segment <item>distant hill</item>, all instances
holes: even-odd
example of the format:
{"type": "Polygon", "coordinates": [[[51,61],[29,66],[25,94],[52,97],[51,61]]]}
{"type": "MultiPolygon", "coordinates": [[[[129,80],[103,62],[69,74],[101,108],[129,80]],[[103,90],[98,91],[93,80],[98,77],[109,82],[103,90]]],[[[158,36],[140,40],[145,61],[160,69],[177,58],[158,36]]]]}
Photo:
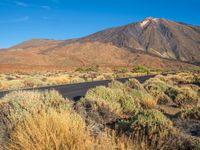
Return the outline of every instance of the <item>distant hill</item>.
{"type": "Polygon", "coordinates": [[[145,18],[143,21],[101,31],[83,38],[60,41],[54,40],[50,40],[36,39],[27,41],[0,52],[0,65],[17,65],[24,66],[22,65],[41,66],[51,66],[76,67],[97,65],[109,67],[124,66],[135,66],[142,65],[153,68],[166,68],[170,69],[189,68],[198,68],[194,64],[200,64],[200,27],[172,21],[160,18],[145,18]]]}

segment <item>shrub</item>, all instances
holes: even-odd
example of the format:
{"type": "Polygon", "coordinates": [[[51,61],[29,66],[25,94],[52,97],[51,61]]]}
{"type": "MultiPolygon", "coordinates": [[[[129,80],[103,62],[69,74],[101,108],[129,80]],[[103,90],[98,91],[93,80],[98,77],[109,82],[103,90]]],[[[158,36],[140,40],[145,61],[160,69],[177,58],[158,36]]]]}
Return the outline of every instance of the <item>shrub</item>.
{"type": "Polygon", "coordinates": [[[2,113],[6,113],[6,115],[10,121],[14,124],[19,121],[23,120],[27,114],[35,114],[41,111],[42,110],[48,110],[49,108],[53,108],[58,111],[62,110],[63,109],[68,109],[70,108],[70,104],[69,102],[64,100],[64,98],[58,94],[59,93],[55,91],[45,92],[37,92],[21,91],[17,91],[19,92],[14,92],[6,95],[6,96],[1,99],[3,103],[1,105],[1,111],[2,113]]]}
{"type": "Polygon", "coordinates": [[[199,75],[195,75],[193,79],[193,83],[196,84],[200,86],[200,79],[199,75]]]}
{"type": "Polygon", "coordinates": [[[85,126],[83,121],[77,116],[70,114],[66,112],[59,113],[54,110],[50,110],[47,112],[42,112],[34,115],[30,115],[30,114],[22,121],[18,123],[15,127],[13,131],[11,131],[10,138],[10,144],[9,142],[8,147],[9,149],[18,150],[23,150],[30,149],[34,150],[51,149],[78,149],[82,146],[86,148],[87,150],[92,144],[91,137],[89,137],[87,132],[85,132],[85,126]]]}
{"type": "Polygon", "coordinates": [[[115,71],[115,73],[123,73],[121,74],[129,72],[129,70],[124,68],[123,69],[115,71]]]}
{"type": "Polygon", "coordinates": [[[184,88],[180,88],[180,91],[175,98],[174,101],[178,106],[185,107],[189,106],[196,105],[199,103],[199,98],[197,92],[196,92],[189,87],[182,87],[184,88]]]}
{"type": "Polygon", "coordinates": [[[47,83],[50,84],[55,84],[53,85],[60,84],[65,84],[70,83],[70,80],[68,76],[60,76],[56,77],[48,77],[46,80],[47,83]]]}
{"type": "Polygon", "coordinates": [[[142,84],[140,84],[140,82],[138,80],[134,79],[129,79],[129,81],[125,82],[125,86],[126,86],[133,89],[140,90],[144,90],[144,86],[143,88],[142,84]]]}
{"type": "Polygon", "coordinates": [[[157,104],[160,105],[164,105],[169,103],[172,102],[170,98],[168,97],[170,96],[165,95],[167,94],[161,93],[157,96],[157,104]]]}
{"type": "Polygon", "coordinates": [[[86,126],[84,120],[81,119],[77,114],[68,112],[69,111],[58,112],[50,108],[47,112],[43,111],[35,115],[27,115],[25,119],[17,124],[14,129],[10,132],[9,141],[7,145],[7,149],[18,150],[25,150],[29,149],[34,150],[44,150],[42,149],[55,150],[55,149],[62,150],[66,149],[68,150],[72,150],[76,149],[81,150],[91,150],[95,149],[99,150],[103,150],[112,149],[110,150],[119,149],[133,149],[133,146],[128,138],[117,137],[114,133],[112,134],[108,132],[103,132],[98,135],[93,135],[90,131],[86,126]]]}
{"type": "Polygon", "coordinates": [[[167,118],[160,112],[157,110],[144,110],[140,112],[137,115],[126,120],[123,120],[119,121],[117,126],[118,130],[124,132],[129,135],[131,136],[131,138],[134,142],[135,143],[143,143],[149,147],[159,149],[159,146],[163,146],[163,144],[165,144],[172,139],[169,138],[173,135],[174,129],[171,121],[167,118]]]}
{"type": "Polygon", "coordinates": [[[133,73],[150,73],[150,70],[148,68],[141,66],[139,66],[133,69],[132,70],[133,73]]]}
{"type": "Polygon", "coordinates": [[[8,90],[9,88],[9,86],[7,82],[1,82],[0,80],[0,90],[8,90]]]}
{"type": "Polygon", "coordinates": [[[156,97],[162,93],[166,92],[166,91],[169,87],[169,85],[157,78],[153,78],[148,80],[144,83],[144,87],[152,96],[156,97]]]}
{"type": "Polygon", "coordinates": [[[25,86],[26,87],[38,87],[44,85],[44,84],[40,79],[34,78],[28,78],[24,80],[23,83],[25,86]]]}
{"type": "Polygon", "coordinates": [[[181,91],[177,88],[169,87],[171,88],[168,88],[165,92],[165,94],[169,96],[172,100],[175,100],[177,96],[180,92],[181,91]]]}
{"type": "Polygon", "coordinates": [[[73,83],[78,83],[85,82],[85,80],[83,78],[75,77],[73,78],[72,78],[70,82],[73,83]]]}
{"type": "Polygon", "coordinates": [[[123,83],[120,82],[115,80],[113,80],[108,84],[108,88],[109,87],[112,89],[124,89],[124,87],[123,83]]]}
{"type": "Polygon", "coordinates": [[[191,119],[200,120],[200,106],[195,106],[195,107],[188,109],[183,110],[180,112],[176,114],[176,116],[182,119],[191,119]]]}
{"type": "Polygon", "coordinates": [[[24,83],[20,80],[11,80],[13,81],[9,81],[9,90],[13,90],[11,89],[15,90],[13,89],[19,89],[25,87],[24,83]]]}
{"type": "Polygon", "coordinates": [[[132,92],[131,93],[132,97],[138,101],[139,101],[140,105],[144,108],[146,109],[149,108],[155,108],[156,106],[156,102],[152,96],[145,91],[140,90],[136,90],[134,89],[130,91],[132,92]]]}
{"type": "Polygon", "coordinates": [[[101,87],[97,87],[88,91],[85,97],[84,101],[95,102],[96,102],[97,107],[107,106],[110,110],[120,114],[123,113],[134,113],[138,111],[139,107],[138,101],[134,100],[132,97],[132,96],[120,89],[113,89],[100,86],[101,87]]]}

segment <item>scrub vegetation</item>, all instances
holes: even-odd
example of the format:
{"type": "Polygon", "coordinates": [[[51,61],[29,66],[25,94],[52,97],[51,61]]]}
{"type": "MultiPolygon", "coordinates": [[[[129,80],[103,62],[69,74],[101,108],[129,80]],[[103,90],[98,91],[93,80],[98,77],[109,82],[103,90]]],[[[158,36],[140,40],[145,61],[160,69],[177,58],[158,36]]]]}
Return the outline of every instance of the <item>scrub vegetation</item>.
{"type": "Polygon", "coordinates": [[[120,69],[112,70],[108,68],[104,69],[97,66],[93,67],[87,68],[78,68],[74,71],[64,72],[66,71],[45,72],[37,72],[33,73],[23,72],[19,72],[3,74],[1,72],[0,77],[0,90],[9,90],[25,88],[40,87],[40,86],[57,85],[74,83],[78,83],[91,81],[102,80],[119,78],[124,77],[128,77],[141,75],[152,74],[157,74],[161,72],[160,70],[148,69],[144,67],[139,67],[128,69],[120,69]]]}
{"type": "Polygon", "coordinates": [[[113,80],[107,87],[101,86],[89,90],[83,98],[76,102],[63,98],[57,91],[47,91],[43,92],[37,91],[19,91],[8,94],[0,99],[0,148],[12,150],[45,150],[56,150],[67,149],[72,150],[76,149],[85,150],[90,150],[97,149],[102,150],[112,149],[127,150],[131,149],[151,150],[160,149],[164,150],[175,149],[189,149],[200,150],[200,135],[199,131],[200,125],[200,88],[198,85],[198,74],[194,73],[176,73],[178,74],[165,76],[159,75],[140,84],[135,78],[123,83],[113,80]]]}

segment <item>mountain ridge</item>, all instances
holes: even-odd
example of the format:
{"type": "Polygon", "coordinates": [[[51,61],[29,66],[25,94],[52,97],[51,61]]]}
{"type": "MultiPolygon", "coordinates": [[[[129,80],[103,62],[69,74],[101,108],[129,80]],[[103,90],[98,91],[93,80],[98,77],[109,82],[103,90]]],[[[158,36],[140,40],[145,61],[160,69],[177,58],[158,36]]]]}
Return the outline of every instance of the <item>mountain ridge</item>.
{"type": "Polygon", "coordinates": [[[155,18],[149,17],[141,21],[122,26],[106,29],[81,38],[65,40],[34,39],[33,39],[14,46],[6,50],[0,51],[1,58],[0,59],[0,64],[11,64],[47,65],[73,67],[87,66],[91,65],[110,66],[145,65],[154,68],[174,68],[173,65],[179,67],[194,66],[191,64],[200,65],[200,27],[172,21],[162,18],[155,18]]]}

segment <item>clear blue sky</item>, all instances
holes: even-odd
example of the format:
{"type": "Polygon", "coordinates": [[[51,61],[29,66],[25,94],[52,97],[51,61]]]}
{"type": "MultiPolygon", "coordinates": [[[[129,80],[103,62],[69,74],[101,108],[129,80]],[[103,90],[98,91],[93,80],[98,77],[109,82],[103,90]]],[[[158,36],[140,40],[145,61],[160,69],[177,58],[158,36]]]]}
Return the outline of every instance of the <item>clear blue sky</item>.
{"type": "Polygon", "coordinates": [[[106,28],[122,25],[133,22],[139,21],[149,16],[157,18],[164,18],[196,25],[200,25],[200,0],[0,0],[0,48],[5,48],[26,40],[38,38],[55,39],[65,39],[81,37],[106,28]]]}

